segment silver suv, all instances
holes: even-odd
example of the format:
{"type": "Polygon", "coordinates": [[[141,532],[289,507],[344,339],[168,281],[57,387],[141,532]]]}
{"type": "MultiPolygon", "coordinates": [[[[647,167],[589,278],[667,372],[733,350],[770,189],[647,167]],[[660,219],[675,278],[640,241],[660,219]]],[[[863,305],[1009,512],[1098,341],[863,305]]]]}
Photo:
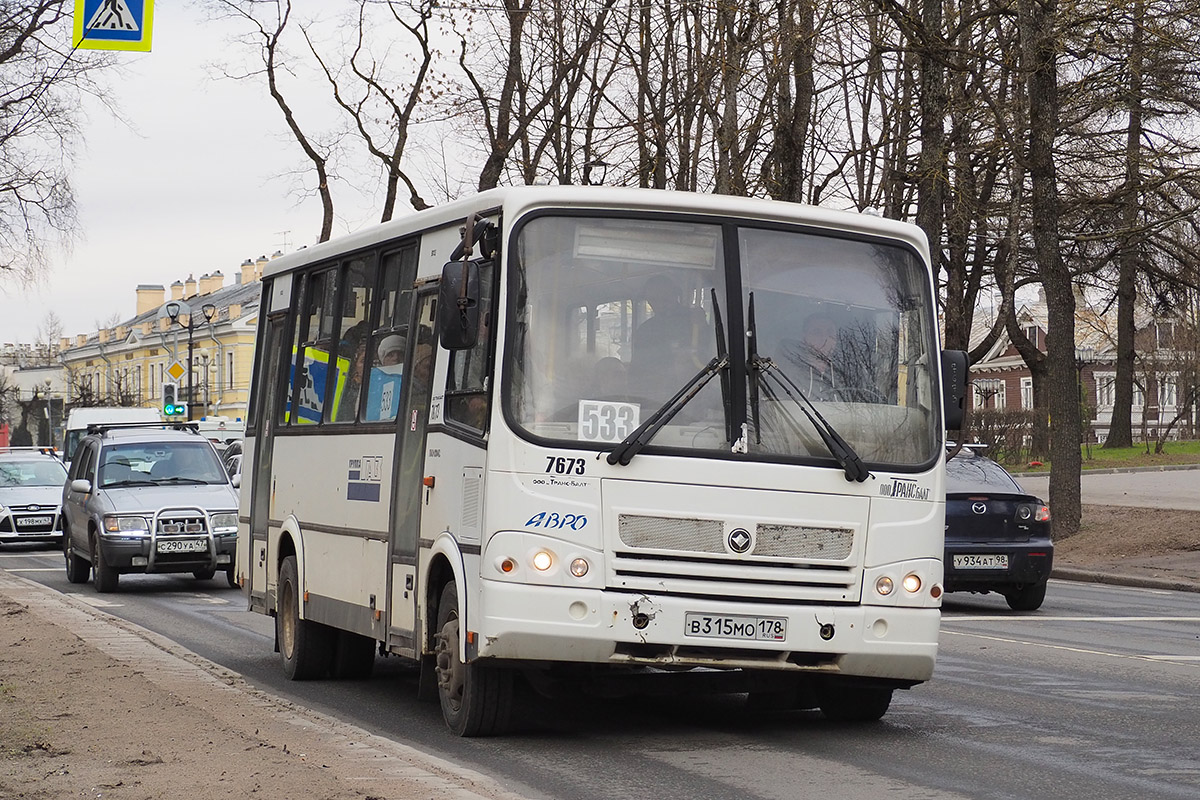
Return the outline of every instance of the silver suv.
{"type": "Polygon", "coordinates": [[[85,583],[91,574],[98,592],[116,592],[121,573],[192,573],[198,580],[207,580],[223,570],[231,587],[236,586],[234,558],[238,520],[238,498],[211,444],[190,424],[128,423],[91,426],[79,445],[61,498],[65,525],[64,548],[67,578],[72,583],[85,583]]]}

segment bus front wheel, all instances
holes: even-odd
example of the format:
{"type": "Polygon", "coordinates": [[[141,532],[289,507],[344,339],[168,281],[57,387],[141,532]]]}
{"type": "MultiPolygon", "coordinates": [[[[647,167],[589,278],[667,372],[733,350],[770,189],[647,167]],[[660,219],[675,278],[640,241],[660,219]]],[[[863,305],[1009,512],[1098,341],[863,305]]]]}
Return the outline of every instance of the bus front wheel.
{"type": "Polygon", "coordinates": [[[817,689],[817,700],[819,707],[826,718],[833,721],[850,722],[872,722],[881,719],[889,708],[893,692],[891,688],[872,686],[861,686],[829,681],[817,689]]]}
{"type": "Polygon", "coordinates": [[[503,733],[508,727],[511,711],[513,688],[513,676],[512,671],[476,663],[467,663],[462,660],[460,648],[460,621],[456,583],[451,581],[444,587],[438,606],[435,653],[438,694],[444,718],[449,728],[457,735],[466,737],[495,735],[503,733]]]}
{"type": "Polygon", "coordinates": [[[324,677],[330,669],[334,645],[334,629],[309,620],[299,619],[300,596],[297,565],[295,556],[289,556],[282,561],[279,580],[276,619],[276,637],[284,671],[289,680],[305,680],[324,677]]]}

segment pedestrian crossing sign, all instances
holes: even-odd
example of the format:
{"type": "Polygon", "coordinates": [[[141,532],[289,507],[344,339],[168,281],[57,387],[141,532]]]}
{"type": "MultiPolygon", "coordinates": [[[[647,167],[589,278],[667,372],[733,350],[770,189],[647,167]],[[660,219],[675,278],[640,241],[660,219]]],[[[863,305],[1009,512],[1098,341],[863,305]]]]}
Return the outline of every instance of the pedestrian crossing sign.
{"type": "Polygon", "coordinates": [[[73,43],[76,48],[136,51],[147,52],[151,50],[151,36],[153,17],[153,0],[76,0],[75,5],[73,43]]]}

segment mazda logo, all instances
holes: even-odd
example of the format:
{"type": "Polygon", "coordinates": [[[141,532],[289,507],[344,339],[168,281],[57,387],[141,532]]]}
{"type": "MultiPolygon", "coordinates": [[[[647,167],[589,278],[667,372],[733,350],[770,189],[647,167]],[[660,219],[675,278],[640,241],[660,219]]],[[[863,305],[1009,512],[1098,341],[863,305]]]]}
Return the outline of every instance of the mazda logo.
{"type": "Polygon", "coordinates": [[[752,542],[752,538],[748,531],[742,528],[738,528],[731,531],[727,538],[728,547],[733,552],[739,554],[746,554],[751,548],[752,542]]]}
{"type": "Polygon", "coordinates": [[[973,513],[978,514],[984,514],[987,509],[986,504],[981,502],[977,502],[972,505],[972,509],[973,513]]]}

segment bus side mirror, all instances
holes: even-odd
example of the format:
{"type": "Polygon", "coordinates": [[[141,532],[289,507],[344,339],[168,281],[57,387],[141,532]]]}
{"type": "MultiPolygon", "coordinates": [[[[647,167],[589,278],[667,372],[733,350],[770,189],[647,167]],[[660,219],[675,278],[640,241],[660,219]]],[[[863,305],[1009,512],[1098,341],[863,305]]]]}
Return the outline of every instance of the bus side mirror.
{"type": "Polygon", "coordinates": [[[966,351],[956,350],[949,350],[941,352],[941,369],[945,430],[961,430],[965,414],[965,402],[967,390],[968,358],[966,351]]]}
{"type": "Polygon", "coordinates": [[[442,347],[451,350],[460,350],[472,348],[477,340],[480,317],[479,264],[475,261],[450,261],[443,267],[438,296],[438,330],[442,347]]]}

